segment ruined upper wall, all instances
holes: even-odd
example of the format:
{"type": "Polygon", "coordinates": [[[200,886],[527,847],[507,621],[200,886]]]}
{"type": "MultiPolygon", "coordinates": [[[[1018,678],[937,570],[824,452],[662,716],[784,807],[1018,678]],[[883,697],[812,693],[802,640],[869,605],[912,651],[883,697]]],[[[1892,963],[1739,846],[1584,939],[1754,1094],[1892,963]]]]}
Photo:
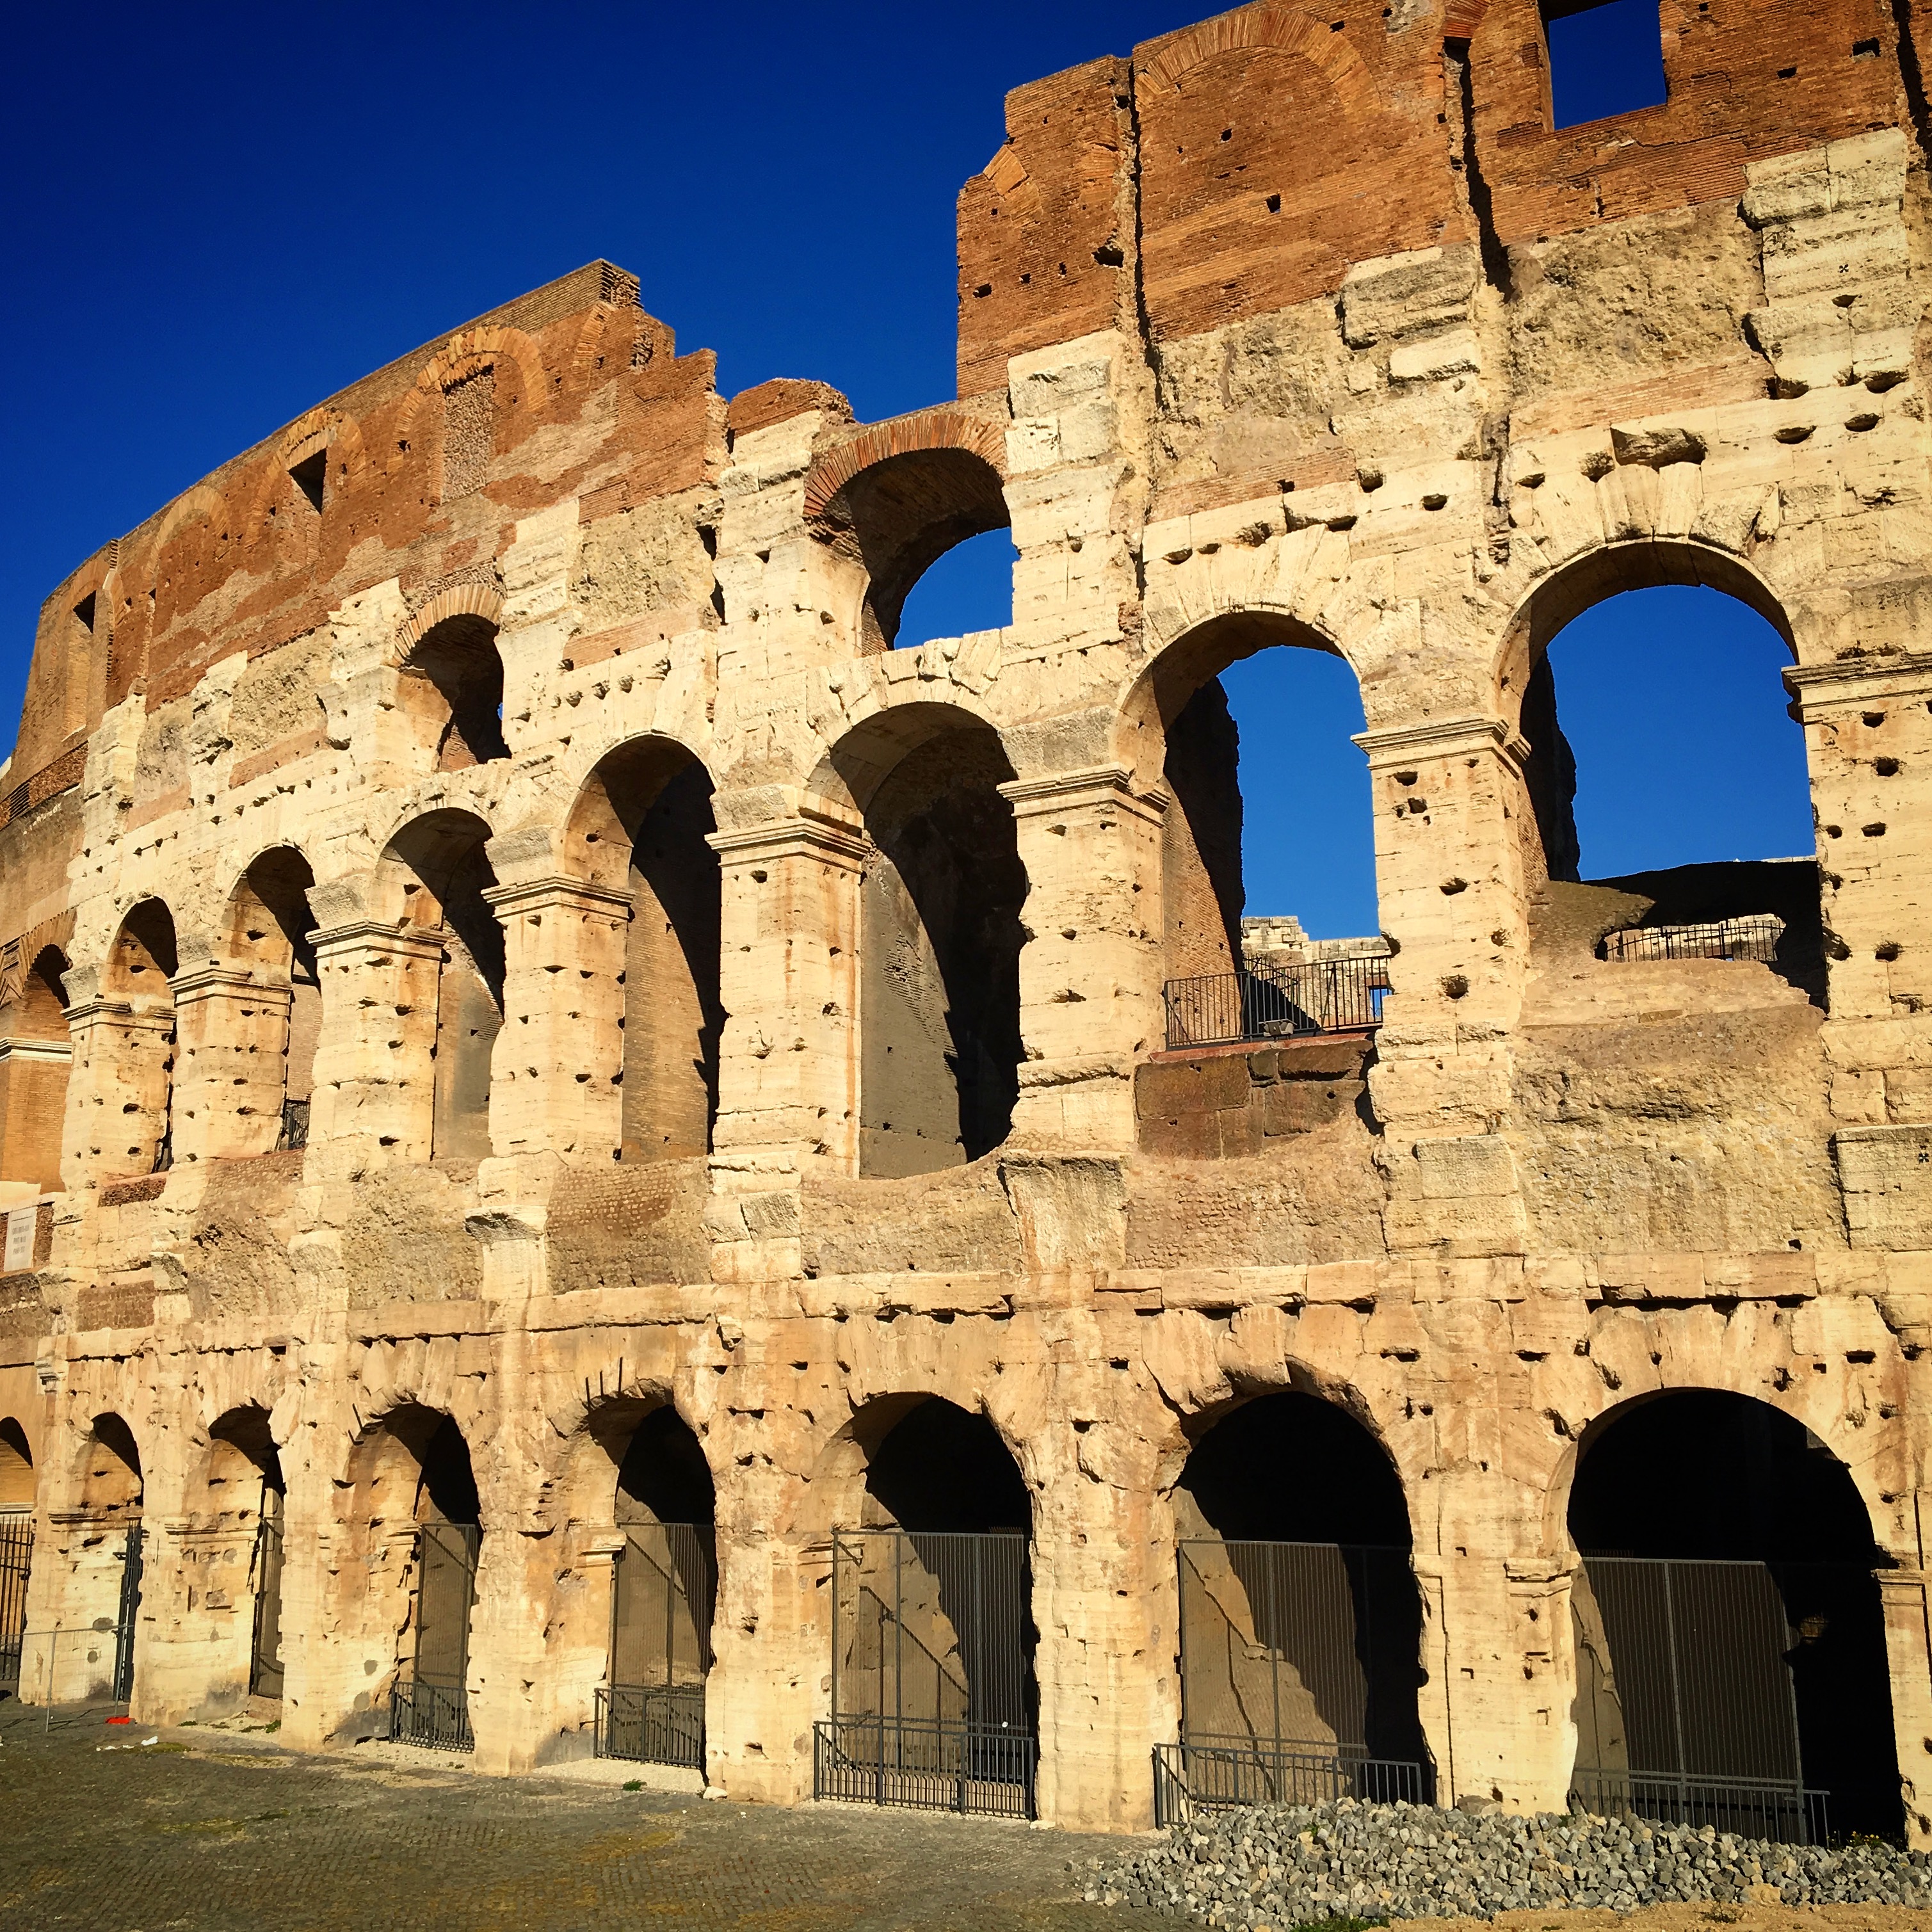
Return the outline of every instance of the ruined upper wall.
{"type": "Polygon", "coordinates": [[[1007,140],[959,199],[959,383],[962,397],[1004,386],[1008,358],[1138,318],[1153,345],[1184,338],[1334,292],[1355,264],[1414,250],[1479,240],[1493,280],[1508,284],[1506,251],[1628,217],[1739,199],[1748,163],[1924,118],[1924,26],[1903,44],[1892,8],[1875,0],[1661,0],[1660,22],[1669,98],[1663,106],[1558,131],[1552,129],[1548,52],[1538,0],[1342,0],[1325,9],[1264,2],[1016,90],[1007,98],[1007,140]]]}

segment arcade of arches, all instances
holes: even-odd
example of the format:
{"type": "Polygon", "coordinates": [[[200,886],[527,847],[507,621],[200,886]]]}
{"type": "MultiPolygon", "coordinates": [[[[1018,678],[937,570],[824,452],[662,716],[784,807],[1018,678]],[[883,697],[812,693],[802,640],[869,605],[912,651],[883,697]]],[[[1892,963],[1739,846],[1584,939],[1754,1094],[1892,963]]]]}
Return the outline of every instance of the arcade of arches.
{"type": "Polygon", "coordinates": [[[1932,1847],[1932,599],[1925,573],[1924,166],[1892,37],[1853,61],[1870,0],[1782,10],[1822,50],[1767,94],[1746,8],[1666,39],[1669,139],[1546,135],[1529,0],[1488,0],[1445,53],[1440,7],[1318,20],[1266,1],[1016,92],[999,154],[961,196],[958,394],[872,424],[824,382],[778,379],[728,398],[614,264],[590,264],[326,402],[91,559],[46,599],[0,826],[0,1690],[126,1700],[144,1724],[278,1706],[281,1742],[317,1750],[386,1735],[505,1774],[601,1751],[752,1802],[857,1797],[1135,1830],[1219,1765],[1238,1797],[1324,1787],[1523,1807],[1758,1807],[1783,1833],[1876,1831],[1932,1847]],[[1012,554],[1008,621],[928,637],[917,590],[939,559],[994,532],[1012,554]],[[1756,643],[1726,658],[1714,624],[1640,654],[1600,614],[1631,592],[1746,612],[1756,643]],[[1604,842],[1602,804],[1618,796],[1686,862],[1604,842]],[[1351,853],[1363,855],[1346,918],[1316,905],[1351,853]]]}

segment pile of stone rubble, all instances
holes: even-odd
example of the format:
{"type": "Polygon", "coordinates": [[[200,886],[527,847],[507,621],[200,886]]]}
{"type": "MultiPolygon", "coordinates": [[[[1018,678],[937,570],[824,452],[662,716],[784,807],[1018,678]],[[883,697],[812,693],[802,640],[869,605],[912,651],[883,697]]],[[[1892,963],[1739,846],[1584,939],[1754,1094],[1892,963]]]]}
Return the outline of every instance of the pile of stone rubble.
{"type": "Polygon", "coordinates": [[[1088,1900],[1137,1906],[1247,1932],[1278,1932],[1334,1919],[1475,1916],[1524,1908],[1604,1907],[1627,1911],[1650,1904],[1699,1900],[1932,1906],[1932,1858],[1873,1842],[1834,1849],[1767,1843],[1696,1827],[1582,1816],[1522,1816],[1344,1801],[1317,1807],[1253,1808],[1217,1811],[1171,1828],[1144,1850],[1078,1866],[1088,1900]]]}

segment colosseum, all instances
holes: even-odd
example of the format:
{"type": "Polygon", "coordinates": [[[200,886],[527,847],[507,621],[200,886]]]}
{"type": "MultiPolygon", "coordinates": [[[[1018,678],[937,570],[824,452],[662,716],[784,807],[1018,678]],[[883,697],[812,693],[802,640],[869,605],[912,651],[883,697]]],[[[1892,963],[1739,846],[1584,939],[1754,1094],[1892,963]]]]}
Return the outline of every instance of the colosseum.
{"type": "Polygon", "coordinates": [[[740,1800],[916,1804],[1122,1832],[1216,1803],[1310,1791],[1735,1820],[1785,1838],[1872,1830],[1932,1846],[1932,1679],[1924,1542],[1932,1374],[1932,532],[1928,515],[1931,10],[1900,0],[1658,0],[1668,98],[1607,121],[1554,127],[1545,26],[1576,0],[1267,0],[1013,92],[1004,144],[959,196],[957,394],[872,424],[824,382],[776,379],[730,397],[602,261],[508,304],[320,403],[92,555],[46,598],[0,813],[0,1528],[8,1688],[27,1702],[120,1698],[144,1725],[256,1715],[302,1750],[394,1739],[507,1774],[602,1754],[740,1800]],[[1816,830],[1810,853],[1584,881],[1550,642],[1612,595],[1676,584],[1742,599],[1782,638],[1816,830]],[[1246,926],[1229,666],[1273,650],[1328,652],[1360,685],[1380,933],[1316,946],[1272,904],[1246,926]],[[902,634],[908,592],[949,548],[1001,529],[1016,550],[1010,624],[953,638],[902,634]]]}

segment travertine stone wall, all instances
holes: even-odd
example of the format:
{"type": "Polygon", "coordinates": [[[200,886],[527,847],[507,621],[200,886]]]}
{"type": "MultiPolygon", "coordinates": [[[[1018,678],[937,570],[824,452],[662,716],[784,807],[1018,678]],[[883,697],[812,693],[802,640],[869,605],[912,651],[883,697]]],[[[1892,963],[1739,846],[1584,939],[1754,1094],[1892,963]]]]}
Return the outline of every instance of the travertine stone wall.
{"type": "MultiPolygon", "coordinates": [[[[792,1802],[810,1794],[812,1730],[828,1707],[830,1538],[864,1508],[867,1458],[909,1397],[934,1394],[985,1418],[1011,1451],[1031,1505],[1032,1613],[1046,1817],[1096,1828],[1145,1824],[1150,1750],[1178,1721],[1174,1487],[1190,1445],[1232,1406],[1288,1388],[1340,1405],[1388,1454],[1403,1485],[1424,1612],[1421,1715],[1438,1790],[1517,1807],[1561,1803],[1576,1746],[1566,1503],[1580,1444],[1662,1390],[1734,1390],[1800,1420],[1850,1472],[1892,1566],[1882,1573],[1899,1766],[1916,1841],[1932,1844],[1922,1739],[1932,1733],[1922,1540],[1932,1391],[1932,529],[1928,529],[1927,130],[1918,16],[1855,1],[1660,1],[1671,98],[1612,124],[1555,131],[1533,0],[1342,0],[1321,15],[1264,1],[1017,92],[1006,140],[960,202],[959,398],[884,424],[860,425],[826,386],[782,380],[730,400],[640,304],[635,279],[595,263],[329,398],[108,545],[50,597],[0,807],[0,1178],[45,1222],[32,1270],[0,1280],[0,1412],[30,1442],[37,1483],[30,1696],[98,1688],[118,1570],[110,1544],[137,1514],[149,1536],[134,1705],[145,1722],[231,1708],[244,1692],[250,1530],[212,1485],[224,1418],[260,1411],[286,1479],[284,1740],[319,1749],[380,1729],[405,1632],[412,1469],[394,1419],[453,1417],[469,1445],[484,1528],[470,1690],[478,1762],[508,1772],[587,1748],[617,1547],[601,1428],[668,1402],[700,1443],[716,1485],[719,1578],[706,1775],[734,1796],[792,1802]],[[1526,705],[1544,650],[1570,618],[1616,591],[1706,584],[1744,599],[1790,647],[1819,835],[1804,866],[1738,889],[1778,900],[1717,907],[1708,880],[1576,884],[1545,694],[1526,705]],[[1234,659],[1273,645],[1339,656],[1360,680],[1390,992],[1372,1037],[1214,1058],[1166,1054],[1163,983],[1226,968],[1229,733],[1189,704],[1234,659]],[[1025,893],[1004,1139],[976,1159],[950,1142],[938,916],[920,902],[981,875],[903,840],[963,743],[978,856],[1010,835],[1025,893]],[[1000,630],[888,647],[906,588],[944,548],[1010,525],[1012,620],[1000,630]],[[1811,950],[1771,964],[1597,957],[1606,932],[1652,919],[1776,909],[1811,950]],[[284,950],[251,923],[245,876],[266,854],[298,856],[320,988],[312,1066],[284,950]],[[500,676],[502,756],[452,748],[451,664],[500,676]],[[52,946],[71,1051],[59,1125],[28,986],[52,946]],[[919,1110],[887,1136],[895,1041],[917,1042],[919,1110]],[[100,1467],[100,1418],[119,1418],[138,1475],[100,1467]],[[178,958],[129,949],[164,906],[178,958]]],[[[985,906],[952,907],[953,934],[990,931],[985,906]]]]}

